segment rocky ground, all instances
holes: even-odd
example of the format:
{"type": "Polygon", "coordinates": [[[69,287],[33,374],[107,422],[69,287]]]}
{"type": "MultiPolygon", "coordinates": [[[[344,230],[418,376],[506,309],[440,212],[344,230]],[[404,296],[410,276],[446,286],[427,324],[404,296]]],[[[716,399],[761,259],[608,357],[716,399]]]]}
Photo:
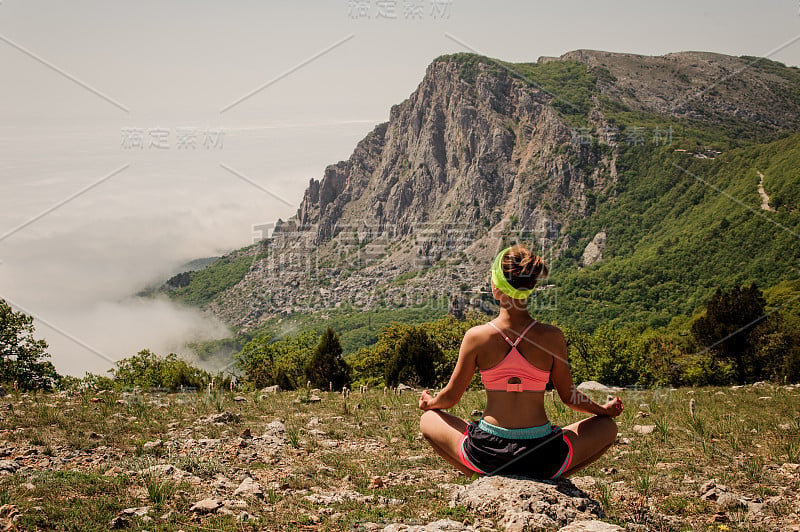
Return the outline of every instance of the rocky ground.
{"type": "MultiPolygon", "coordinates": [[[[546,483],[493,476],[470,483],[432,453],[417,431],[416,392],[369,391],[348,396],[316,391],[232,394],[195,394],[89,393],[81,395],[11,395],[2,399],[0,422],[0,524],[8,530],[62,529],[69,530],[143,529],[148,530],[650,530],[799,530],[800,514],[800,428],[796,419],[800,398],[799,388],[764,384],[748,387],[617,392],[629,406],[619,420],[619,440],[604,458],[569,481],[546,483]]],[[[469,391],[454,412],[466,418],[481,407],[483,394],[469,391]]],[[[546,402],[552,420],[564,425],[580,417],[548,398],[546,402]]]]}

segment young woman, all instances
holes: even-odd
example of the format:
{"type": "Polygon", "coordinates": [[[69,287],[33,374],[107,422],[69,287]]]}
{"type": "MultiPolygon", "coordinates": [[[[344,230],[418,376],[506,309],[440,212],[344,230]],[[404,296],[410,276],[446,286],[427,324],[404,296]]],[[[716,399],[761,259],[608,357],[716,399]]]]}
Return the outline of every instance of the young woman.
{"type": "Polygon", "coordinates": [[[565,339],[560,329],[535,321],[527,311],[527,301],[538,279],[547,276],[547,268],[541,258],[520,245],[503,250],[495,260],[491,271],[493,295],[501,307],[499,316],[486,324],[474,327],[465,334],[455,369],[446,387],[433,398],[426,389],[420,397],[419,408],[425,411],[420,420],[421,432],[437,453],[467,476],[477,474],[499,474],[541,478],[554,478],[571,475],[599,458],[614,442],[617,432],[616,424],[612,419],[622,412],[622,404],[618,397],[601,406],[576,389],[571,376],[565,339]],[[486,405],[480,423],[469,423],[443,411],[457,404],[472,379],[476,367],[480,370],[482,381],[486,388],[486,405]],[[544,391],[548,380],[552,382],[561,400],[572,409],[594,415],[564,428],[551,426],[544,409],[544,391]]]}

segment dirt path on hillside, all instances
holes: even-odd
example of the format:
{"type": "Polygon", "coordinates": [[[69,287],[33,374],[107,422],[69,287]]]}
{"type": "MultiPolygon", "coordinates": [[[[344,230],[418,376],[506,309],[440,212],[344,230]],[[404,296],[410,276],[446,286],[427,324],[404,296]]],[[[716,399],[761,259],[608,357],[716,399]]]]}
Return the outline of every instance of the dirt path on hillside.
{"type": "Polygon", "coordinates": [[[764,177],[763,173],[758,170],[756,170],[760,177],[760,181],[758,187],[758,192],[762,200],[761,207],[762,210],[770,211],[774,212],[776,210],[771,207],[769,203],[770,199],[765,190],[763,185],[764,177]]]}

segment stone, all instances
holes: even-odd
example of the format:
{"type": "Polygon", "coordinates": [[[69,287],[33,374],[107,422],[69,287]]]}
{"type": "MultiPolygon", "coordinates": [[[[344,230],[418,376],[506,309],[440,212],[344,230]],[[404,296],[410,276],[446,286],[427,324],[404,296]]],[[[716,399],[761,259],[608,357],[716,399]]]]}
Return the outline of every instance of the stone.
{"type": "Polygon", "coordinates": [[[144,507],[136,507],[123,509],[121,513],[124,515],[130,516],[141,517],[145,516],[150,512],[150,508],[146,506],[144,507]]]}
{"type": "Polygon", "coordinates": [[[163,446],[163,441],[159,439],[158,440],[150,441],[144,443],[142,447],[142,449],[146,451],[150,451],[160,447],[163,446]]]}
{"type": "Polygon", "coordinates": [[[277,393],[281,391],[281,387],[278,385],[272,385],[274,386],[269,386],[262,389],[261,392],[263,394],[272,394],[277,393]]]}
{"type": "Polygon", "coordinates": [[[222,507],[222,502],[216,499],[212,498],[207,498],[197,502],[190,508],[190,512],[201,514],[213,513],[222,507]]]}
{"type": "Polygon", "coordinates": [[[476,529],[453,520],[449,519],[443,519],[424,525],[408,525],[401,523],[396,523],[390,524],[382,528],[383,532],[458,532],[475,531],[476,529]]]}
{"type": "Polygon", "coordinates": [[[216,490],[226,491],[234,488],[235,484],[228,478],[224,475],[219,473],[213,478],[212,485],[216,490]]]}
{"type": "Polygon", "coordinates": [[[604,259],[602,253],[605,247],[607,237],[606,232],[602,231],[597,233],[589,244],[585,247],[582,257],[582,262],[584,267],[589,266],[604,259]]]}
{"type": "Polygon", "coordinates": [[[234,496],[242,496],[263,499],[264,495],[261,485],[252,478],[248,476],[241,483],[234,492],[234,496]]]}
{"type": "Polygon", "coordinates": [[[282,422],[278,420],[274,420],[268,424],[265,428],[265,434],[277,436],[284,434],[286,430],[285,426],[282,422]]]}
{"type": "Polygon", "coordinates": [[[235,396],[233,399],[234,402],[247,402],[247,398],[243,396],[235,396]]]}
{"type": "Polygon", "coordinates": [[[462,506],[480,516],[497,520],[498,528],[509,530],[553,529],[565,526],[577,520],[592,520],[604,517],[600,504],[592,499],[568,480],[562,479],[557,482],[531,480],[513,477],[491,476],[480,478],[469,485],[457,489],[450,501],[450,507],[462,506]]]}
{"type": "Polygon", "coordinates": [[[312,403],[319,402],[323,399],[317,395],[312,395],[308,398],[308,402],[312,403]]]}
{"type": "Polygon", "coordinates": [[[656,425],[633,425],[632,430],[637,433],[644,435],[653,433],[656,429],[656,425]]]}
{"type": "Polygon", "coordinates": [[[222,503],[224,507],[234,509],[244,509],[248,507],[247,501],[239,499],[232,499],[230,500],[223,500],[222,503]]]}
{"type": "Polygon", "coordinates": [[[716,479],[711,479],[702,484],[700,488],[700,492],[703,493],[707,492],[712,489],[716,487],[716,479]]]}
{"type": "Polygon", "coordinates": [[[0,460],[0,472],[14,473],[20,468],[20,464],[13,460],[0,460]]]}
{"type": "Polygon", "coordinates": [[[747,508],[747,502],[731,493],[723,493],[718,496],[716,503],[719,510],[724,511],[731,511],[743,508],[747,508]]]}
{"type": "Polygon", "coordinates": [[[579,521],[576,521],[566,526],[559,529],[558,532],[613,532],[622,531],[626,530],[617,525],[597,520],[583,520],[579,521]]]}

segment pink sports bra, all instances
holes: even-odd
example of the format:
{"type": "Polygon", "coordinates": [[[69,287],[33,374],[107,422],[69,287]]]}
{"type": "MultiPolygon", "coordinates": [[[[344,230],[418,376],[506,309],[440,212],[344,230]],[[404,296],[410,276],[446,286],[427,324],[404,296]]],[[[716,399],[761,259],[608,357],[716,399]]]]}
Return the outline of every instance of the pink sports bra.
{"type": "Polygon", "coordinates": [[[495,325],[491,322],[487,322],[497,330],[512,348],[502,361],[491,368],[480,371],[482,381],[487,391],[505,391],[512,392],[535,391],[544,391],[550,375],[550,371],[546,371],[538,368],[529,362],[517,349],[517,345],[536,322],[535,319],[514,342],[495,325]],[[515,377],[522,382],[516,383],[507,382],[515,377]]]}

